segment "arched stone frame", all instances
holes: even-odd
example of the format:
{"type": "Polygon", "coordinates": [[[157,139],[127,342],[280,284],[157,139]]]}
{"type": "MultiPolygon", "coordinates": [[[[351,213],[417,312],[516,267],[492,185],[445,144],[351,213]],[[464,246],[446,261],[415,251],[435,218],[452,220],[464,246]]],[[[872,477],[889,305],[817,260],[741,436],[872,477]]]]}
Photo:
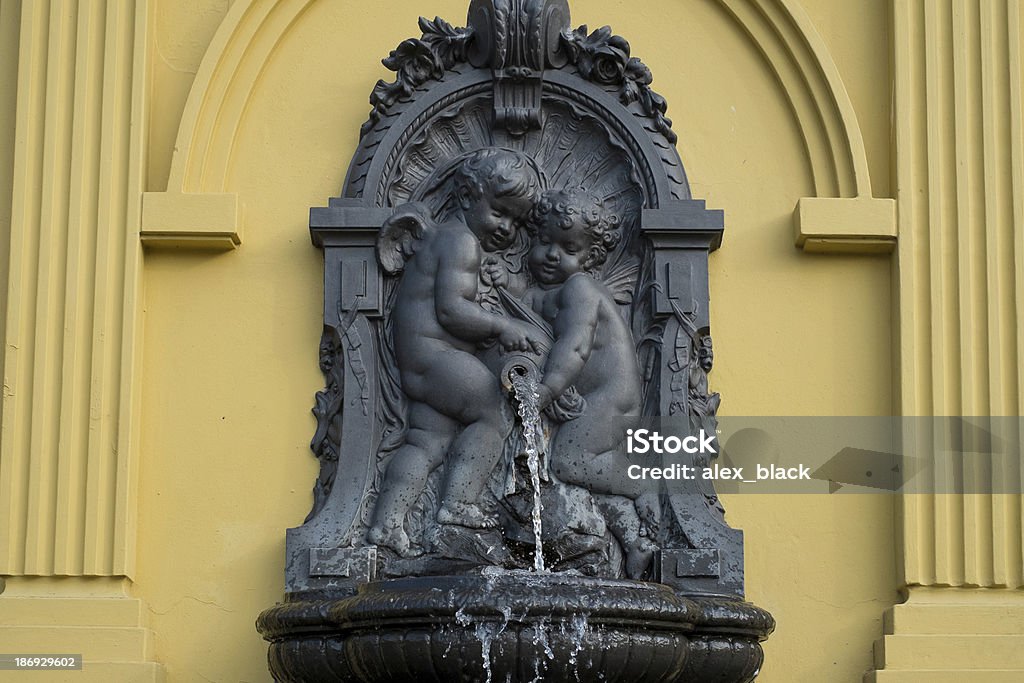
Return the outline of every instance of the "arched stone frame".
{"type": "MultiPolygon", "coordinates": [[[[425,175],[482,146],[528,147],[542,169],[545,148],[564,164],[560,150],[605,137],[601,179],[625,173],[612,195],[632,227],[624,227],[623,251],[636,250],[641,275],[628,313],[648,375],[644,414],[651,417],[690,415],[692,397],[685,388],[698,370],[699,347],[711,347],[707,255],[721,244],[722,211],[705,209],[704,202],[692,198],[669,122],[650,103],[664,100],[649,91],[627,103],[620,94],[628,80],[592,81],[577,64],[547,70],[530,85],[503,82],[496,69],[452,58],[436,73],[412,75],[397,61],[397,83],[379,83],[340,197],[330,199],[330,206],[311,209],[310,226],[314,243],[325,250],[324,334],[320,349],[327,386],[317,397],[318,428],[312,446],[321,462],[312,511],[303,526],[288,531],[286,582],[292,592],[348,584],[372,578],[377,564],[375,549],[365,547],[368,518],[396,432],[402,430],[401,388],[388,378],[387,285],[374,250],[378,231],[394,207],[416,197],[414,188],[429,184],[425,175]],[[417,145],[426,146],[429,161],[412,185],[404,182],[402,161],[417,157],[417,145]],[[596,126],[588,133],[561,137],[569,125],[554,124],[556,138],[547,138],[548,122],[576,118],[596,126]],[[514,92],[507,99],[521,105],[532,101],[536,109],[518,108],[510,119],[502,120],[498,103],[506,86],[514,92]],[[536,116],[537,134],[523,133],[517,116],[536,116]],[[535,101],[526,88],[538,87],[535,101]],[[462,122],[445,131],[450,119],[462,122]]],[[[742,533],[727,526],[714,490],[682,483],[661,497],[666,510],[662,548],[654,571],[659,580],[676,588],[715,594],[743,595],[742,533]]],[[[471,31],[421,23],[426,41],[428,29],[451,43],[481,35],[479,25],[471,31]]],[[[568,25],[568,8],[555,2],[546,5],[544,21],[568,25]]],[[[534,58],[555,61],[559,52],[534,58]]]]}
{"type": "MultiPolygon", "coordinates": [[[[831,56],[798,0],[716,0],[762,55],[781,86],[800,128],[817,195],[800,199],[793,215],[797,245],[811,251],[889,251],[896,241],[894,201],[873,198],[864,143],[854,109],[831,56]]],[[[167,191],[144,194],[141,239],[148,247],[189,246],[196,248],[231,249],[242,243],[243,219],[236,195],[227,186],[228,167],[240,125],[258,77],[291,27],[317,0],[261,0],[233,4],[205,54],[187,100],[175,145],[167,191]]]]}

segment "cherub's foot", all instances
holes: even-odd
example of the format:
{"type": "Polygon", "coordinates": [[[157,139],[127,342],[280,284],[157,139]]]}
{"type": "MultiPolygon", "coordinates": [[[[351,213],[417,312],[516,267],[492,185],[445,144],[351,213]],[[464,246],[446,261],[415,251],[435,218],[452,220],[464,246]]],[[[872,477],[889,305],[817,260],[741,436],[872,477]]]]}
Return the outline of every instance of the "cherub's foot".
{"type": "Polygon", "coordinates": [[[486,514],[478,505],[458,502],[451,502],[443,504],[437,514],[437,523],[442,524],[451,524],[474,529],[488,529],[498,526],[496,517],[486,514]]]}
{"type": "Polygon", "coordinates": [[[412,551],[410,540],[403,527],[400,525],[396,527],[373,526],[370,530],[367,536],[369,542],[376,545],[387,547],[395,551],[399,555],[403,557],[409,557],[416,554],[412,551]]]}
{"type": "Polygon", "coordinates": [[[658,494],[654,493],[643,493],[635,501],[635,508],[643,526],[649,530],[657,528],[660,515],[660,502],[658,494]]]}
{"type": "Polygon", "coordinates": [[[626,549],[625,566],[627,577],[631,579],[642,579],[650,567],[655,552],[659,547],[646,538],[638,538],[636,543],[626,549]]]}

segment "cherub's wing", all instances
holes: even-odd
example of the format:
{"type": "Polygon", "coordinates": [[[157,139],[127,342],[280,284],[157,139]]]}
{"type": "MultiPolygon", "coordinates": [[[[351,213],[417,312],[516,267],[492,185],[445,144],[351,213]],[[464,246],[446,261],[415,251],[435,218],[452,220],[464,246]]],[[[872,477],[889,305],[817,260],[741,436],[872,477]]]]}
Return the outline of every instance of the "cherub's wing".
{"type": "Polygon", "coordinates": [[[429,209],[422,202],[411,202],[397,207],[394,212],[384,223],[379,233],[376,244],[378,259],[381,265],[388,274],[396,275],[403,270],[407,261],[415,252],[416,244],[434,226],[429,209]]]}
{"type": "Polygon", "coordinates": [[[602,283],[610,290],[615,301],[620,304],[628,304],[632,302],[640,268],[640,258],[634,255],[624,256],[608,267],[602,278],[602,283]]]}

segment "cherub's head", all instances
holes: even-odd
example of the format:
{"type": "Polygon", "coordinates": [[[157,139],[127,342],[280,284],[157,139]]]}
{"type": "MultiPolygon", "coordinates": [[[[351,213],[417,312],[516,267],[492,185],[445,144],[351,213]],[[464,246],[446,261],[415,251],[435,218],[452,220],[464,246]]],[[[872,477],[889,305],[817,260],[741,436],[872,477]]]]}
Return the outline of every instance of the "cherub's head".
{"type": "Polygon", "coordinates": [[[577,272],[593,273],[603,265],[609,252],[616,247],[620,239],[617,218],[607,211],[599,199],[581,190],[569,189],[544,192],[531,213],[529,224],[534,236],[534,242],[527,258],[535,279],[542,284],[560,284],[577,272]]]}
{"type": "Polygon", "coordinates": [[[471,231],[475,234],[486,251],[497,251],[508,247],[514,242],[516,225],[529,213],[540,191],[540,180],[532,163],[523,155],[513,151],[497,148],[484,148],[467,157],[456,170],[453,177],[455,190],[464,221],[471,231]]]}
{"type": "Polygon", "coordinates": [[[714,361],[713,344],[712,339],[710,335],[703,335],[700,340],[700,345],[697,352],[699,365],[703,369],[705,373],[710,373],[712,369],[714,361]]]}

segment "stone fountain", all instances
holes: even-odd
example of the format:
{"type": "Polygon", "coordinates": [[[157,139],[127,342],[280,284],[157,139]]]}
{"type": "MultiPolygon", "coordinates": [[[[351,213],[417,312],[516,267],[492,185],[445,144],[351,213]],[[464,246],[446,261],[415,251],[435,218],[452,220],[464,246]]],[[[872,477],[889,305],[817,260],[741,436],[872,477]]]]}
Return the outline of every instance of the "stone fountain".
{"type": "MultiPolygon", "coordinates": [[[[312,239],[325,258],[324,330],[319,355],[327,386],[317,394],[312,448],[320,463],[312,510],[303,525],[286,532],[286,600],[261,614],[256,627],[269,643],[269,669],[278,681],[409,682],[646,681],[751,681],[757,676],[773,621],[768,613],[743,600],[743,534],[725,524],[723,505],[706,479],[642,482],[628,477],[627,431],[654,420],[690,434],[714,434],[719,397],[707,388],[712,361],[707,256],[721,245],[724,214],[692,198],[663,98],[651,89],[652,73],[609,28],[571,30],[566,0],[472,0],[465,29],[439,19],[419,21],[423,36],[402,42],[383,62],[397,78],[379,82],[340,196],[309,213],[312,239]]],[[[714,453],[685,456],[697,470],[711,465],[714,453]]]]}

